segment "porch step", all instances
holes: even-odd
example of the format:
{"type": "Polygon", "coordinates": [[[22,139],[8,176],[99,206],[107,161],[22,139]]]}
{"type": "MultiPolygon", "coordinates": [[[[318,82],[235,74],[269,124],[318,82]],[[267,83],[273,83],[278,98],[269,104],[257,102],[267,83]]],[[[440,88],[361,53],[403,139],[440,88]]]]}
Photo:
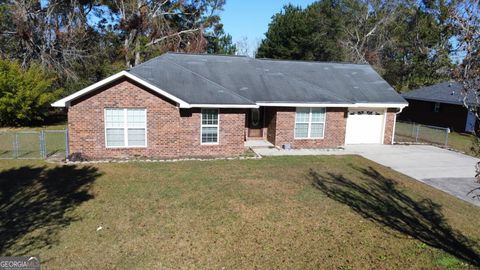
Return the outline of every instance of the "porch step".
{"type": "Polygon", "coordinates": [[[267,141],[263,140],[248,140],[244,142],[245,147],[254,148],[270,148],[274,147],[274,145],[267,141]]]}

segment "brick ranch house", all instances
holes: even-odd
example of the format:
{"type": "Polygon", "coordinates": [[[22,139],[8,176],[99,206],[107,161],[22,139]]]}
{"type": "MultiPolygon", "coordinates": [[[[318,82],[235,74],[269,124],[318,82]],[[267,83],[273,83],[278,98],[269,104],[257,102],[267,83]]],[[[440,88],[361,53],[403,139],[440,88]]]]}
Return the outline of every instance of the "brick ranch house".
{"type": "MultiPolygon", "coordinates": [[[[478,126],[475,114],[467,109],[464,105],[464,100],[463,87],[460,83],[452,82],[445,82],[424,87],[408,92],[402,95],[409,102],[409,106],[399,115],[399,119],[427,125],[438,126],[448,128],[457,132],[464,132],[473,133],[478,126]]],[[[475,104],[475,96],[469,94],[466,100],[467,104],[471,106],[475,104]]]]}
{"type": "Polygon", "coordinates": [[[293,148],[334,148],[349,144],[369,143],[380,144],[392,144],[396,114],[407,105],[406,101],[368,65],[293,61],[263,60],[234,56],[200,55],[167,53],[128,70],[116,74],[62,99],[52,104],[54,107],[68,107],[69,153],[92,159],[135,156],[162,158],[187,157],[228,156],[244,154],[246,140],[266,140],[278,147],[287,146],[293,148]]]}

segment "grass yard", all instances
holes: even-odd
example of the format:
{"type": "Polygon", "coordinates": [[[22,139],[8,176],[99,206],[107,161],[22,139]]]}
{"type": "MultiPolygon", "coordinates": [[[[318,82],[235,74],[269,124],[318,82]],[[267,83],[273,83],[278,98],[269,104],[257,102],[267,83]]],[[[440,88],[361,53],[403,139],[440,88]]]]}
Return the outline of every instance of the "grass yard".
{"type": "Polygon", "coordinates": [[[472,150],[472,147],[474,143],[474,139],[475,139],[474,135],[465,134],[461,134],[456,132],[453,132],[449,134],[449,141],[448,145],[452,148],[465,153],[472,156],[479,156],[477,155],[479,154],[472,150]]]}
{"type": "Polygon", "coordinates": [[[42,127],[0,128],[0,159],[9,159],[16,156],[16,157],[26,159],[37,159],[41,157],[40,140],[40,131],[44,131],[45,137],[45,149],[47,157],[57,157],[57,159],[61,159],[65,158],[66,139],[64,130],[66,129],[66,124],[59,124],[57,125],[51,125],[42,127]],[[15,141],[17,146],[15,152],[15,141]]]}
{"type": "MultiPolygon", "coordinates": [[[[448,133],[448,147],[467,154],[473,156],[479,156],[472,148],[475,139],[474,135],[464,134],[459,133],[455,132],[448,133]]],[[[435,144],[443,147],[445,144],[445,133],[439,130],[422,127],[418,138],[419,142],[423,142],[428,143],[435,144]]],[[[396,122],[395,138],[396,142],[414,142],[416,137],[414,128],[412,124],[403,122],[396,122]]]]}
{"type": "Polygon", "coordinates": [[[173,163],[128,163],[69,166],[60,166],[37,161],[0,161],[0,255],[40,255],[43,269],[320,269],[467,269],[480,264],[480,209],[377,164],[357,156],[325,156],[321,157],[281,157],[256,160],[218,161],[193,161],[173,163]]]}

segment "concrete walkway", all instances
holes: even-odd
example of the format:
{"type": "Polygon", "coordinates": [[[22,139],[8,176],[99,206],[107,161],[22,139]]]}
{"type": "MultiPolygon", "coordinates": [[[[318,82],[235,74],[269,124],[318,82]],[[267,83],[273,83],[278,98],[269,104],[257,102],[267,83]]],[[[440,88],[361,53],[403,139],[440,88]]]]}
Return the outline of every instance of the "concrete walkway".
{"type": "Polygon", "coordinates": [[[480,190],[467,195],[471,191],[476,188],[480,188],[480,184],[475,183],[475,166],[480,160],[470,156],[428,145],[349,145],[344,149],[326,150],[314,149],[282,150],[267,148],[253,149],[256,153],[262,156],[305,155],[338,155],[355,154],[360,155],[375,162],[388,167],[466,201],[474,204],[480,207],[480,200],[471,196],[480,194],[480,190]]]}

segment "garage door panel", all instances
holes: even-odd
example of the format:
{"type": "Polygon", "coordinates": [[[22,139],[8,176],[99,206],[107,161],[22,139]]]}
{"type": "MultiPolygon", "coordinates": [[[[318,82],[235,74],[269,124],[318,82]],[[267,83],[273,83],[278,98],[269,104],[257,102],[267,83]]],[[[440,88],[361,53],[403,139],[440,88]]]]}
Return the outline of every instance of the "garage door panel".
{"type": "Polygon", "coordinates": [[[367,109],[350,109],[348,115],[347,121],[346,136],[346,144],[381,144],[383,141],[384,111],[376,109],[367,109]]]}

